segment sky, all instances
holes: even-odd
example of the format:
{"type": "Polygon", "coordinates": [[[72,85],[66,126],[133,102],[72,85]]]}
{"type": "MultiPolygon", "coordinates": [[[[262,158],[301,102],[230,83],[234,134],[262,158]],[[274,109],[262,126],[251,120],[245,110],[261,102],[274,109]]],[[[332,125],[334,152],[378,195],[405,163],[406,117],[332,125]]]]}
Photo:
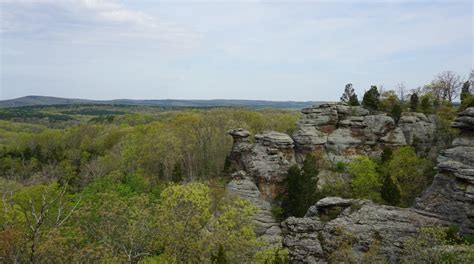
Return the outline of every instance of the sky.
{"type": "Polygon", "coordinates": [[[384,89],[394,89],[402,81],[408,90],[429,83],[437,73],[450,69],[466,79],[473,66],[473,1],[414,1],[346,0],[324,1],[276,0],[272,1],[212,0],[205,1],[195,0],[58,0],[14,1],[0,0],[0,100],[35,95],[93,99],[242,99],[316,101],[337,101],[347,83],[352,83],[360,97],[371,85],[383,85],[384,89]]]}

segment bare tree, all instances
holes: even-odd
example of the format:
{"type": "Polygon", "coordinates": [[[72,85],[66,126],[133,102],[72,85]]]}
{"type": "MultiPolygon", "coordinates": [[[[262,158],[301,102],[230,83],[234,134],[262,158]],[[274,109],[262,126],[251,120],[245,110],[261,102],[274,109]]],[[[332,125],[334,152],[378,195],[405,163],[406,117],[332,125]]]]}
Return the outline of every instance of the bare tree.
{"type": "Polygon", "coordinates": [[[347,85],[346,83],[345,89],[343,94],[340,98],[340,101],[345,103],[349,103],[351,95],[352,97],[355,92],[352,83],[348,83],[347,85]]]}
{"type": "Polygon", "coordinates": [[[405,82],[399,82],[401,83],[397,84],[397,91],[399,95],[400,100],[403,104],[404,103],[407,90],[406,91],[406,87],[404,83],[405,82]]]}
{"type": "Polygon", "coordinates": [[[435,94],[439,96],[444,100],[451,102],[459,96],[462,85],[461,77],[455,73],[451,71],[446,71],[437,75],[435,79],[435,83],[438,84],[434,86],[436,93],[435,94]]]}

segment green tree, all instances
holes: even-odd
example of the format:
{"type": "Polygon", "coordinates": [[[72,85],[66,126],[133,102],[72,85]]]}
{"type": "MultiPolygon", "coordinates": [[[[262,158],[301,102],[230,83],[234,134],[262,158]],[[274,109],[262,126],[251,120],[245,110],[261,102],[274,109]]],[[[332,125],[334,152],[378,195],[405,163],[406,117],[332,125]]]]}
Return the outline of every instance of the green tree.
{"type": "Polygon", "coordinates": [[[410,96],[410,109],[412,112],[416,112],[418,108],[419,100],[418,94],[414,93],[410,96]]]}
{"type": "Polygon", "coordinates": [[[399,186],[397,185],[395,180],[388,174],[384,174],[384,179],[383,184],[381,188],[381,196],[382,198],[387,204],[397,206],[395,205],[399,205],[401,197],[400,190],[399,186]]]}
{"type": "Polygon", "coordinates": [[[377,172],[377,164],[365,156],[359,156],[349,163],[348,170],[352,177],[352,182],[351,184],[354,197],[361,198],[365,198],[370,199],[375,202],[381,202],[380,192],[382,185],[382,180],[380,176],[377,172]]]}
{"type": "Polygon", "coordinates": [[[465,82],[464,81],[462,88],[460,96],[460,97],[462,103],[467,97],[471,95],[470,90],[470,82],[469,80],[465,82]]]}
{"type": "Polygon", "coordinates": [[[219,207],[217,212],[212,212],[212,202],[209,188],[201,183],[192,183],[184,185],[173,185],[165,189],[161,194],[162,200],[158,208],[156,223],[158,224],[157,242],[163,250],[164,257],[169,261],[182,263],[197,262],[210,262],[221,246],[227,258],[240,262],[248,262],[254,255],[257,247],[262,245],[256,239],[252,217],[255,211],[248,201],[236,198],[225,200],[219,207]]]}
{"type": "Polygon", "coordinates": [[[401,105],[398,103],[396,103],[391,110],[391,115],[395,122],[396,124],[400,120],[402,113],[401,105]]]}
{"type": "MultiPolygon", "coordinates": [[[[390,179],[392,179],[395,185],[399,186],[400,190],[400,205],[406,207],[410,206],[414,200],[429,183],[429,179],[425,173],[426,173],[429,162],[422,158],[418,158],[413,148],[409,146],[405,146],[394,152],[392,159],[385,165],[385,171],[390,179]]],[[[390,187],[391,184],[386,187],[390,187]]]]}
{"type": "Polygon", "coordinates": [[[423,113],[427,114],[432,112],[433,104],[432,106],[431,100],[431,96],[430,94],[426,94],[421,97],[421,109],[423,113]]]}
{"type": "Polygon", "coordinates": [[[473,96],[470,91],[471,83],[468,79],[463,85],[460,97],[461,101],[461,110],[474,106],[474,96],[473,96]]]}
{"type": "Polygon", "coordinates": [[[366,92],[365,93],[363,97],[362,105],[366,108],[372,111],[378,110],[378,109],[380,102],[380,94],[376,86],[371,86],[371,88],[366,92]]]}
{"type": "Polygon", "coordinates": [[[346,85],[345,88],[344,92],[340,99],[342,101],[340,102],[346,103],[351,106],[358,106],[359,104],[359,102],[356,95],[352,84],[350,83],[346,85]]]}
{"type": "Polygon", "coordinates": [[[356,94],[355,94],[351,95],[351,96],[348,103],[351,106],[359,106],[360,104],[358,98],[356,94]]]}
{"type": "Polygon", "coordinates": [[[316,156],[312,154],[308,154],[306,157],[301,171],[297,165],[291,166],[288,171],[287,178],[287,193],[282,204],[286,216],[295,216],[300,217],[304,216],[308,208],[316,202],[319,197],[319,193],[317,187],[318,178],[317,176],[319,172],[317,162],[318,162],[316,156]]]}

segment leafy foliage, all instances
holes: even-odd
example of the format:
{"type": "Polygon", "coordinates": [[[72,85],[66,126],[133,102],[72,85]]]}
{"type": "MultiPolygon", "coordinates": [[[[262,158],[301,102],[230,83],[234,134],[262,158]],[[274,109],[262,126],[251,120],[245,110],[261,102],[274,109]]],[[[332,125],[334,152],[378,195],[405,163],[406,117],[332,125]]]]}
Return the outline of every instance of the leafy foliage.
{"type": "Polygon", "coordinates": [[[348,166],[348,170],[352,177],[352,184],[351,182],[353,196],[359,198],[365,198],[370,199],[376,202],[381,202],[380,190],[382,186],[382,179],[377,172],[377,166],[375,162],[364,156],[361,156],[354,159],[348,166]]]}

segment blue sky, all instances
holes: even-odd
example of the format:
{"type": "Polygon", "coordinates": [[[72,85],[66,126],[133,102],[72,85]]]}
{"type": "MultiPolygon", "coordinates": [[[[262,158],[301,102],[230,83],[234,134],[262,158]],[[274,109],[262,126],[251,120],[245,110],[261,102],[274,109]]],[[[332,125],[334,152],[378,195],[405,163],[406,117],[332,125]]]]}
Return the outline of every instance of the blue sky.
{"type": "Polygon", "coordinates": [[[239,99],[290,100],[337,100],[349,81],[360,95],[373,84],[392,90],[402,81],[407,88],[414,88],[430,82],[434,75],[445,70],[452,70],[466,78],[473,67],[473,5],[471,1],[306,1],[172,0],[166,1],[138,0],[116,1],[99,0],[21,1],[0,0],[0,99],[8,99],[28,95],[41,95],[95,99],[129,98],[134,99],[213,99],[218,98],[239,99]]]}

